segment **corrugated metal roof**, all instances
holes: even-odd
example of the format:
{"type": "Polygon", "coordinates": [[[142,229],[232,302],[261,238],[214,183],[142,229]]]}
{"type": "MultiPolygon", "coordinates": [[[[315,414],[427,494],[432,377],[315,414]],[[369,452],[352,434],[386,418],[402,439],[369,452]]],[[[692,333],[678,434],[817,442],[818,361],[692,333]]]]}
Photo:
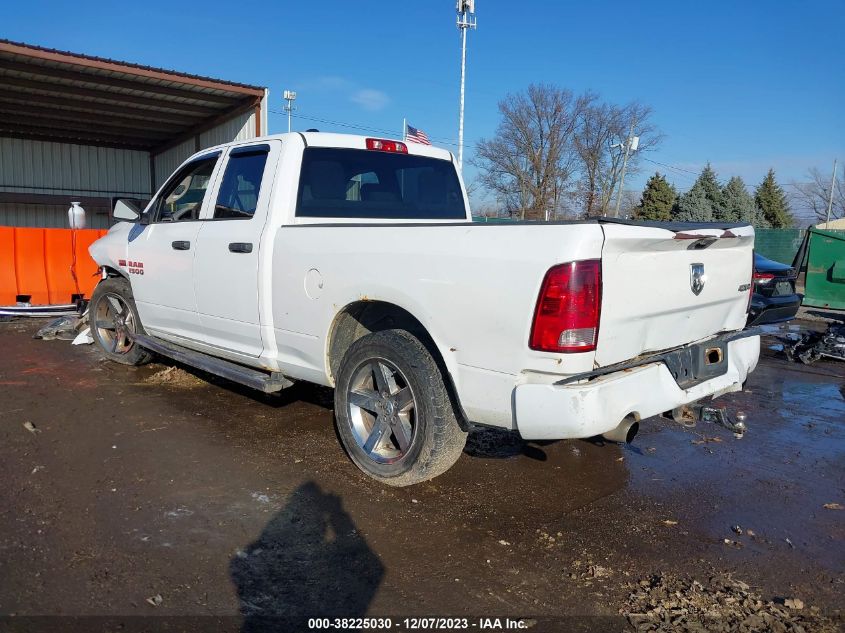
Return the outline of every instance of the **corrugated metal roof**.
{"type": "Polygon", "coordinates": [[[144,71],[169,74],[179,78],[207,81],[240,88],[244,88],[256,91],[264,91],[264,87],[252,85],[172,70],[149,66],[108,58],[88,55],[46,47],[0,38],[0,43],[35,51],[95,62],[99,64],[118,65],[127,69],[132,69],[144,71]]]}
{"type": "Polygon", "coordinates": [[[59,81],[68,79],[70,83],[81,83],[96,87],[106,82],[112,87],[125,89],[139,93],[154,92],[191,101],[218,103],[228,103],[234,93],[228,90],[196,86],[186,87],[183,82],[133,75],[131,79],[127,79],[125,74],[110,70],[79,67],[71,68],[64,64],[50,60],[34,59],[7,52],[2,57],[2,69],[12,75],[44,77],[59,81]]]}
{"type": "Polygon", "coordinates": [[[0,136],[4,136],[145,150],[156,154],[229,119],[258,108],[265,92],[265,88],[9,41],[0,39],[0,136]]]}

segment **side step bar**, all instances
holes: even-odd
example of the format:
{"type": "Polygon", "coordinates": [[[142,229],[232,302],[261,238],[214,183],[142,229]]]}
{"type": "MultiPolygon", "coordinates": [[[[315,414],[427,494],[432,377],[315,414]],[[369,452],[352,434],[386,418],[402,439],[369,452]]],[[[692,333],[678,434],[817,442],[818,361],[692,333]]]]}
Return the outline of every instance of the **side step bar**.
{"type": "Polygon", "coordinates": [[[266,393],[278,392],[293,385],[291,381],[278,372],[269,373],[247,367],[155,338],[143,335],[135,334],[132,338],[137,343],[147,349],[165,356],[182,363],[266,393]]]}

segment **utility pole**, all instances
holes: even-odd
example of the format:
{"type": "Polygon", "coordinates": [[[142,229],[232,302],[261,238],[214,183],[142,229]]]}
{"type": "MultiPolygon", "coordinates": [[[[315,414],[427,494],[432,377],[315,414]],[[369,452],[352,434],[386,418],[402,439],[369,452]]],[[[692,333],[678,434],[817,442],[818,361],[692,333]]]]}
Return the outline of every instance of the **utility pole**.
{"type": "Polygon", "coordinates": [[[283,98],[286,102],[284,109],[288,116],[288,133],[290,133],[292,129],[291,124],[292,111],[294,110],[293,101],[296,99],[297,95],[296,91],[285,90],[283,94],[283,98]]]}
{"type": "Polygon", "coordinates": [[[639,141],[639,137],[632,136],[636,122],[637,121],[632,120],[628,136],[626,139],[624,144],[625,150],[620,178],[619,192],[618,193],[614,216],[619,217],[622,198],[624,191],[624,181],[626,169],[630,154],[637,149],[639,141]]]}
{"type": "Polygon", "coordinates": [[[829,223],[832,209],[833,197],[835,188],[837,165],[837,159],[835,159],[834,162],[828,203],[826,221],[826,229],[827,227],[827,223],[829,223]]]}
{"type": "Polygon", "coordinates": [[[465,86],[466,62],[466,52],[467,30],[476,28],[475,8],[475,0],[457,0],[457,26],[461,33],[461,66],[460,89],[459,120],[458,143],[458,166],[462,171],[463,152],[465,86]]]}

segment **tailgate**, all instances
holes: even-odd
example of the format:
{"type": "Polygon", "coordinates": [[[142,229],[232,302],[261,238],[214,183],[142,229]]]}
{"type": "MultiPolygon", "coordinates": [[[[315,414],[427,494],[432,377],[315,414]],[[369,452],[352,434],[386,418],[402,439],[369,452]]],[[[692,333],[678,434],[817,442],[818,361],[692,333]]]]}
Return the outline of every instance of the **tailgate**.
{"type": "Polygon", "coordinates": [[[633,359],[642,354],[668,349],[703,339],[724,331],[740,330],[745,326],[752,269],[754,232],[752,227],[675,229],[652,225],[602,224],[605,239],[602,252],[602,304],[600,328],[595,360],[598,367],[633,359]]]}

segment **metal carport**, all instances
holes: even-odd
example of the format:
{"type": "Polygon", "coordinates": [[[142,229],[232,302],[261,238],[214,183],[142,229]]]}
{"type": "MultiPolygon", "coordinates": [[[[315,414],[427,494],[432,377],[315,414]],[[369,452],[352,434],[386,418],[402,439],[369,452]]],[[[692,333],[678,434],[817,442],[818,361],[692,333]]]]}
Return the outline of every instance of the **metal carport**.
{"type": "Polygon", "coordinates": [[[0,226],[67,227],[66,211],[72,200],[80,200],[87,213],[89,227],[107,228],[112,196],[149,197],[181,161],[201,148],[233,140],[250,138],[267,133],[266,88],[25,44],[0,39],[0,226]]]}

